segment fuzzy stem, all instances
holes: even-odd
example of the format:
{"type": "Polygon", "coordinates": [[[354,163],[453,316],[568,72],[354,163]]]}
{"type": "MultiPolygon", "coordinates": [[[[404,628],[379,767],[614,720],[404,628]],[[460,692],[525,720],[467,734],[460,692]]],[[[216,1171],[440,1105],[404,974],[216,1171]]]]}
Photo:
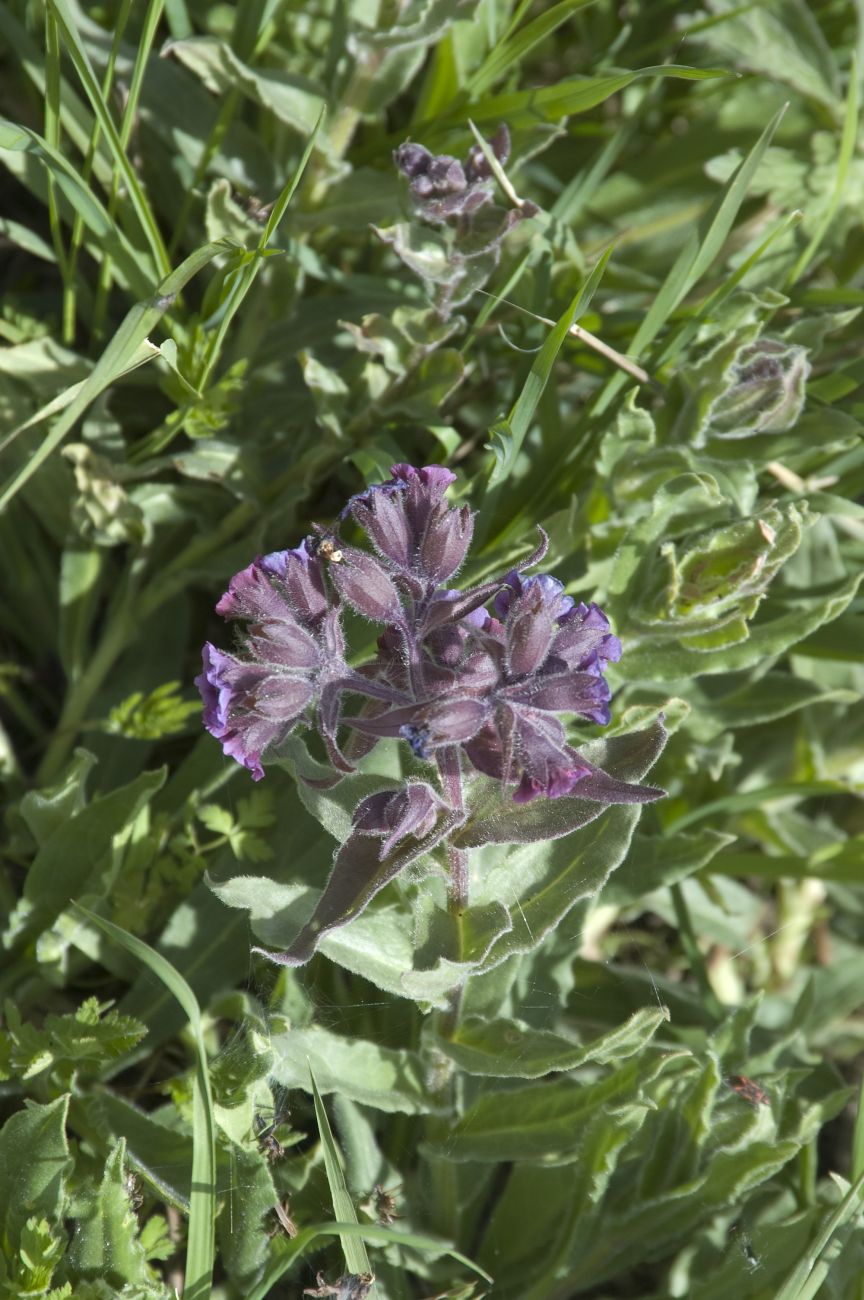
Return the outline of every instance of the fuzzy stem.
{"type": "MultiPolygon", "coordinates": [[[[454,745],[449,745],[438,750],[436,756],[445,800],[451,808],[460,813],[464,812],[464,796],[459,749],[454,745]]],[[[468,856],[465,850],[448,843],[447,849],[450,869],[449,899],[451,912],[458,918],[468,905],[468,856]]]]}

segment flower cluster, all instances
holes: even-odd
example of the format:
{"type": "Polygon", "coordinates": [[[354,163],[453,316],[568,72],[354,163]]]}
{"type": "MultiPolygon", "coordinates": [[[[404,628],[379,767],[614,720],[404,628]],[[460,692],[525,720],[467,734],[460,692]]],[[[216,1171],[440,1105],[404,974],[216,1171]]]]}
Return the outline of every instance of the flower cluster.
{"type": "MultiPolygon", "coordinates": [[[[602,673],[622,650],[598,606],[577,604],[551,575],[523,576],[543,558],[546,543],[504,577],[463,591],[449,586],[466,558],[474,518],[468,506],[450,507],[444,494],[456,476],[443,467],[396,464],[389,480],[351,498],[342,515],[365,531],[375,554],[322,529],[295,548],[263,556],[235,576],[216,608],[220,615],[243,625],[238,654],[204,645],[202,673],[196,680],[205,704],[204,723],[228,755],[247,767],[257,781],[294,727],[315,726],[338,773],[352,770],[352,756],[388,737],[401,742],[418,761],[437,765],[445,800],[425,781],[410,781],[400,793],[365,801],[354,821],[359,832],[386,835],[391,846],[406,834],[421,835],[445,805],[453,783],[478,774],[497,779],[517,803],[576,794],[606,803],[602,773],[568,743],[561,715],[608,723],[610,690],[602,673]],[[376,658],[354,669],[348,667],[340,614],[344,605],[382,626],[376,658]]],[[[632,801],[655,797],[655,792],[632,785],[632,801]]]]}
{"type": "MultiPolygon", "coordinates": [[[[396,166],[409,180],[409,188],[418,213],[429,222],[441,223],[453,218],[466,217],[492,201],[492,172],[484,152],[477,143],[472,146],[464,163],[450,155],[435,155],[418,142],[406,141],[393,153],[396,166]]],[[[507,126],[502,124],[489,144],[494,157],[502,164],[506,163],[510,153],[510,135],[507,126]]]]}

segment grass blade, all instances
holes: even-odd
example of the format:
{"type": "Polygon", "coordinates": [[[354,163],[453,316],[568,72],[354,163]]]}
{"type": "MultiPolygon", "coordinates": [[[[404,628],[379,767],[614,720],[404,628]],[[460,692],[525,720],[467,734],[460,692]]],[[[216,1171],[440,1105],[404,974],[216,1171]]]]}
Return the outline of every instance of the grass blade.
{"type": "Polygon", "coordinates": [[[508,31],[469,80],[466,91],[472,96],[482,95],[516,65],[541,41],[551,34],[569,18],[574,11],[588,4],[594,0],[562,0],[562,2],[542,12],[533,20],[517,31],[508,31]]]}
{"type": "Polygon", "coordinates": [[[521,392],[508,417],[493,426],[491,448],[496,458],[490,478],[490,488],[496,488],[509,477],[563,343],[577,317],[586,310],[601,279],[612,251],[611,246],[603,254],[545,341],[533,364],[521,392]]]}
{"type": "Polygon", "coordinates": [[[815,780],[797,783],[793,782],[771,785],[727,796],[723,798],[702,804],[671,822],[665,829],[666,834],[677,832],[707,817],[714,817],[717,813],[726,811],[735,812],[764,807],[769,801],[786,798],[809,798],[815,795],[838,794],[850,794],[850,786],[840,781],[815,780]]]}
{"type": "MultiPolygon", "coordinates": [[[[119,134],[124,156],[137,118],[144,74],[164,5],[164,0],[150,0],[139,40],[129,88],[124,107],[119,134]]],[[[98,335],[102,329],[107,306],[107,299],[111,281],[111,267],[110,258],[105,258],[100,267],[93,321],[93,332],[98,335]]],[[[108,208],[110,216],[115,217],[120,191],[120,170],[115,167],[112,177],[108,208]]],[[[106,99],[113,75],[113,61],[119,48],[121,33],[118,21],[103,89],[106,99]]],[[[98,119],[95,129],[99,127],[98,119]]]]}
{"type": "Polygon", "coordinates": [[[66,0],[48,0],[61,30],[70,56],[113,156],[116,168],[122,177],[132,205],[151,253],[156,273],[166,275],[170,269],[168,255],[152,210],[147,200],[137,174],[130,162],[87,54],[76,28],[75,22],[66,0]]]}
{"type": "MultiPolygon", "coordinates": [[[[698,226],[692,231],[651,305],[628,350],[630,355],[637,358],[654,339],[677,306],[711,266],[726,240],[739,210],[745,199],[752,179],[775,133],[785,111],[785,104],[775,115],[698,226]]],[[[593,409],[595,415],[603,414],[625,381],[623,375],[614,375],[601,391],[593,409]]]]}
{"type": "Polygon", "coordinates": [[[120,375],[141,362],[140,349],[148,335],[171,305],[183,286],[218,254],[225,251],[223,244],[211,243],[199,248],[162,282],[156,295],[132,307],[90,374],[53,428],[30,458],[9,480],[0,493],[0,512],[59,445],[92,401],[120,375]]]}
{"type": "Polygon", "coordinates": [[[110,218],[108,212],[73,166],[39,134],[28,127],[0,118],[0,149],[28,153],[38,158],[59,190],[96,238],[103,252],[110,254],[131,291],[143,297],[152,290],[153,278],[140,264],[140,258],[124,234],[110,218]]]}
{"type": "Polygon", "coordinates": [[[204,1300],[210,1293],[214,1263],[216,1198],[215,1191],[215,1128],[207,1058],[200,1007],[193,991],[181,974],[162,955],[138,938],[79,904],[73,902],[72,910],[119,945],[149,969],[174,996],[188,1018],[195,1046],[196,1070],[193,1092],[193,1157],[184,1300],[204,1300]]]}
{"type": "Polygon", "coordinates": [[[836,1233],[859,1209],[864,1198],[864,1173],[856,1181],[833,1211],[825,1220],[820,1231],[804,1252],[776,1295],[776,1300],[807,1300],[815,1293],[811,1284],[811,1275],[819,1268],[820,1258],[836,1233]]]}
{"type": "MultiPolygon", "coordinates": [[[[470,106],[472,119],[478,123],[496,123],[506,121],[511,129],[535,125],[538,120],[557,121],[564,117],[587,111],[603,102],[635,81],[651,77],[671,77],[695,80],[728,76],[724,69],[698,69],[682,65],[667,64],[590,77],[572,77],[550,86],[534,89],[516,91],[483,98],[470,106]]],[[[418,137],[426,127],[439,128],[461,125],[462,114],[461,109],[448,113],[443,120],[415,127],[418,137]]]]}
{"type": "Polygon", "coordinates": [[[326,109],[322,108],[295,172],[283,189],[274,204],[254,253],[236,275],[208,351],[202,373],[196,376],[195,387],[203,392],[219,355],[230,324],[252,286],[263,263],[267,248],[291,201],[304,173],[326,114],[326,109]]]}
{"type": "MultiPolygon", "coordinates": [[[[333,1136],[326,1110],[320,1095],[310,1063],[309,1068],[316,1116],[322,1143],[326,1173],[336,1219],[355,1225],[358,1223],[356,1211],[345,1181],[340,1153],[333,1136]]],[[[363,1239],[340,1233],[340,1240],[348,1272],[355,1274],[370,1274],[372,1271],[363,1239]]]]}
{"type": "Polygon", "coordinates": [[[859,108],[859,84],[856,55],[853,51],[849,73],[849,84],[843,130],[838,156],[837,169],[833,191],[820,221],[810,241],[789,273],[786,283],[788,287],[794,285],[806,271],[823,240],[835,216],[844,193],[849,168],[855,149],[858,128],[859,108]]]}
{"type": "MultiPolygon", "coordinates": [[[[373,1224],[344,1223],[334,1222],[313,1224],[301,1229],[296,1237],[283,1246],[281,1257],[270,1268],[261,1281],[248,1294],[245,1300],[263,1300],[283,1276],[319,1237],[336,1236],[361,1239],[384,1245],[395,1244],[421,1250],[433,1251],[437,1254],[442,1252],[442,1240],[411,1232],[405,1232],[373,1224]]],[[[494,1279],[478,1265],[456,1250],[446,1248],[443,1253],[477,1274],[491,1285],[494,1279]]]]}

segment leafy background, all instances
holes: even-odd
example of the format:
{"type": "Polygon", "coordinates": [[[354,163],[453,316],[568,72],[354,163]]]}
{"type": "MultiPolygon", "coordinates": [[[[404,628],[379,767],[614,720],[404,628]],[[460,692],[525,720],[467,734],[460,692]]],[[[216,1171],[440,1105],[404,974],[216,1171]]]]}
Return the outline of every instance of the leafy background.
{"type": "Polygon", "coordinates": [[[846,0],[598,4],[460,0],[102,4],[0,4],[3,294],[0,321],[3,775],[5,787],[3,1026],[0,1048],[0,1288],[9,1296],[294,1296],[344,1277],[338,1295],[402,1297],[862,1297],[864,1133],[857,1106],[862,1034],[862,571],[860,306],[864,305],[864,167],[858,147],[862,9],[846,0]],[[602,602],[626,646],[614,676],[613,735],[648,731],[662,712],[672,736],[652,775],[670,795],[644,811],[618,808],[552,844],[484,847],[472,867],[473,904],[456,947],[442,920],[443,883],[434,872],[394,883],[300,971],[276,970],[250,948],[288,943],[311,911],[346,823],[348,781],[326,798],[299,792],[289,761],[257,788],[203,734],[191,680],[225,580],[258,552],[291,545],[396,460],[454,465],[464,498],[481,511],[472,580],[499,570],[549,530],[552,568],[572,593],[602,602]],[[514,140],[496,227],[429,226],[411,208],[390,154],[407,137],[464,157],[471,119],[488,137],[505,120],[514,140]],[[581,326],[647,370],[643,384],[565,331],[576,313],[581,326]],[[538,210],[503,231],[514,195],[538,210]],[[447,1011],[449,990],[467,980],[460,1021],[447,1011]]]}

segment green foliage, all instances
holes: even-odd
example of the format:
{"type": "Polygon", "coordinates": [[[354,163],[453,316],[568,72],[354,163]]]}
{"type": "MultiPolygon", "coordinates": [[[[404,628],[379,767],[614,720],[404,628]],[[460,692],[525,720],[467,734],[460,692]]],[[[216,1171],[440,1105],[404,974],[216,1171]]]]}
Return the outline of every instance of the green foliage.
{"type": "Polygon", "coordinates": [[[0,547],[3,553],[0,767],[4,798],[0,1061],[0,1294],[67,1300],[263,1297],[327,1285],[388,1300],[424,1295],[562,1300],[577,1296],[861,1300],[863,1121],[851,1100],[861,1059],[864,562],[861,323],[860,4],[799,1],[524,5],[511,0],[133,5],[1,4],[4,292],[0,312],[0,547]],[[564,797],[549,807],[511,805],[491,781],[455,826],[383,862],[345,850],[357,799],[424,771],[396,745],[379,745],[355,773],[327,787],[316,741],[292,741],[260,787],[201,735],[192,683],[226,581],[259,554],[293,545],[396,462],[454,464],[460,500],[478,511],[470,584],[507,569],[549,533],[548,566],[576,598],[600,603],[622,641],[608,730],[574,725],[571,740],[616,778],[661,784],[669,796],[643,810],[564,797]],[[406,138],[463,159],[474,122],[484,140],[507,122],[513,150],[473,218],[429,223],[391,159],[406,138]],[[447,905],[448,850],[471,850],[468,906],[447,905]],[[279,969],[253,954],[301,943],[309,965],[279,969]],[[536,839],[552,815],[557,839],[536,839]]]}

